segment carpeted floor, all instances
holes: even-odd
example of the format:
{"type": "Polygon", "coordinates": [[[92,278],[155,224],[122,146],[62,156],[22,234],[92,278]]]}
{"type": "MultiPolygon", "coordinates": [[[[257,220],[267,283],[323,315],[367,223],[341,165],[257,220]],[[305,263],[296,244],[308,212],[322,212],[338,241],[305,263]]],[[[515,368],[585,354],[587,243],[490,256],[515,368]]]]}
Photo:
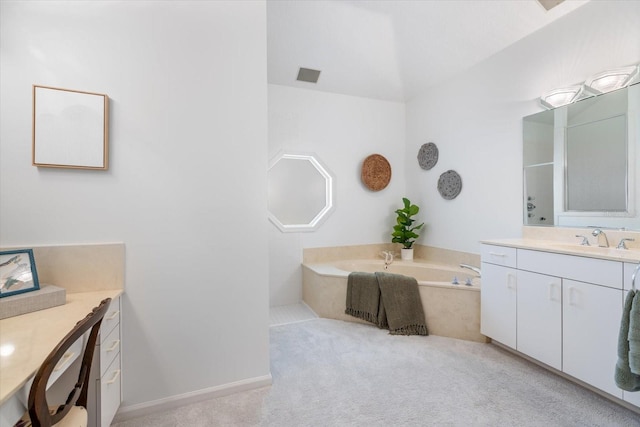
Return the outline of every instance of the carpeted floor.
{"type": "Polygon", "coordinates": [[[211,426],[555,426],[640,426],[640,416],[504,350],[495,346],[434,336],[423,337],[390,336],[388,332],[371,326],[325,319],[316,319],[298,323],[271,327],[271,360],[273,386],[198,403],[113,425],[118,427],[211,426]]]}

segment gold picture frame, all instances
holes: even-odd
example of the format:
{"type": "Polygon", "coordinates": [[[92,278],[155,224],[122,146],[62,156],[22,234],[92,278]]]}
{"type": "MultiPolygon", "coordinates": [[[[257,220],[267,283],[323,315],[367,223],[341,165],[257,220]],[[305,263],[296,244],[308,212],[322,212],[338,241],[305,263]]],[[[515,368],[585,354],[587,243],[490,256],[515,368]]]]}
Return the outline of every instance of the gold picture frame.
{"type": "Polygon", "coordinates": [[[39,167],[108,170],[108,96],[104,94],[45,86],[33,85],[32,157],[32,165],[39,167]]]}

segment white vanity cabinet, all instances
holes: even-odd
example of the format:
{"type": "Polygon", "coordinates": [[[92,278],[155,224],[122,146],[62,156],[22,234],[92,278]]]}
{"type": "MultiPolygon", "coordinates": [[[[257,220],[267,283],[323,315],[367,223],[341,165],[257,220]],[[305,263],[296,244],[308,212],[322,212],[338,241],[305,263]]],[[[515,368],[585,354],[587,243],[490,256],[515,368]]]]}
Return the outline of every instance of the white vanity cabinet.
{"type": "Polygon", "coordinates": [[[89,427],[109,427],[122,400],[121,392],[121,301],[119,297],[113,299],[101,325],[99,341],[94,356],[92,375],[93,386],[90,388],[89,401],[96,404],[89,406],[89,427]]]}
{"type": "Polygon", "coordinates": [[[562,370],[562,282],[560,278],[526,271],[517,270],[517,350],[558,370],[562,370]]]}
{"type": "Polygon", "coordinates": [[[481,267],[482,275],[481,306],[481,333],[496,340],[505,345],[516,349],[516,269],[516,250],[511,248],[488,245],[482,245],[482,263],[481,267]]]}
{"type": "Polygon", "coordinates": [[[482,276],[481,303],[481,333],[496,340],[505,345],[516,349],[516,269],[495,265],[483,262],[481,266],[482,276]]]}
{"type": "Polygon", "coordinates": [[[617,387],[614,380],[614,375],[617,358],[617,349],[618,335],[622,310],[622,290],[564,279],[563,308],[563,372],[568,374],[621,399],[623,391],[617,387]]]}
{"type": "MultiPolygon", "coordinates": [[[[509,288],[515,290],[508,300],[503,297],[496,297],[496,288],[503,287],[504,280],[493,272],[498,266],[494,264],[496,258],[484,257],[489,253],[502,253],[499,246],[483,244],[482,257],[483,276],[482,285],[482,333],[503,344],[618,398],[628,397],[614,384],[614,371],[617,358],[617,341],[623,305],[623,269],[626,277],[630,268],[617,261],[520,248],[504,247],[510,251],[515,251],[515,264],[510,266],[510,274],[515,274],[516,279],[509,288]],[[511,327],[501,325],[502,330],[516,331],[507,337],[508,342],[501,341],[506,337],[492,324],[492,319],[502,316],[502,321],[508,321],[505,311],[512,323],[511,327]],[[489,322],[485,329],[484,320],[489,322]],[[487,267],[490,274],[484,274],[487,267]]],[[[633,396],[624,399],[640,406],[640,396],[633,396]]]]}

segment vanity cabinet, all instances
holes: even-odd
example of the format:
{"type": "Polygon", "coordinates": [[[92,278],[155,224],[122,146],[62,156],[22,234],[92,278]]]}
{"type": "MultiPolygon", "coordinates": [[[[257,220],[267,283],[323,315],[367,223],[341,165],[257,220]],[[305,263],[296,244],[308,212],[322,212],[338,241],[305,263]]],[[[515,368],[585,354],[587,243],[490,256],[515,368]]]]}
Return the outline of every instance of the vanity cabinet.
{"type": "Polygon", "coordinates": [[[517,350],[558,370],[562,370],[562,280],[556,277],[525,271],[517,270],[517,322],[517,350]]]}
{"type": "Polygon", "coordinates": [[[516,349],[516,274],[516,249],[489,245],[482,245],[482,262],[481,266],[482,276],[481,305],[481,334],[490,337],[509,347],[516,349]]]}
{"type": "Polygon", "coordinates": [[[509,347],[516,349],[516,269],[495,265],[483,262],[481,265],[482,277],[481,302],[481,334],[490,337],[509,347]]]}
{"type": "Polygon", "coordinates": [[[89,427],[109,427],[122,401],[121,396],[121,317],[120,297],[112,300],[109,309],[105,315],[100,330],[100,336],[97,347],[94,353],[94,358],[92,370],[92,386],[89,390],[89,400],[95,404],[89,406],[89,427]]]}
{"type": "Polygon", "coordinates": [[[500,246],[483,244],[482,257],[483,278],[482,283],[482,333],[502,344],[614,396],[640,406],[640,398],[616,388],[614,377],[614,370],[617,359],[617,343],[624,296],[623,284],[634,268],[615,261],[527,249],[504,247],[504,252],[500,246]],[[506,267],[495,264],[497,259],[512,258],[515,262],[506,267]],[[513,254],[508,256],[494,256],[493,254],[513,254]],[[496,318],[500,323],[500,327],[496,327],[496,318]],[[506,274],[511,281],[505,281],[506,274]]]}
{"type": "Polygon", "coordinates": [[[617,349],[618,335],[622,310],[622,291],[617,289],[564,279],[563,284],[563,372],[568,374],[621,399],[623,391],[617,387],[614,380],[614,370],[617,360],[617,349]]]}

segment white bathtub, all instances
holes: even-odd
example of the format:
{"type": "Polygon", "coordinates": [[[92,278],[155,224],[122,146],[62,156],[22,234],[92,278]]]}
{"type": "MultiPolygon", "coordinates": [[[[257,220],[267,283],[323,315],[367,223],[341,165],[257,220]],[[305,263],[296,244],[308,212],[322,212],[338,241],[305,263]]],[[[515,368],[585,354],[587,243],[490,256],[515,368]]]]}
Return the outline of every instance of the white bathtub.
{"type": "Polygon", "coordinates": [[[415,277],[418,282],[420,295],[425,313],[425,317],[430,334],[481,342],[487,342],[487,338],[480,333],[480,281],[475,272],[455,266],[433,264],[416,261],[395,261],[385,270],[383,260],[371,260],[349,260],[318,264],[303,264],[303,300],[321,317],[364,323],[360,320],[344,313],[346,308],[346,298],[347,278],[350,272],[356,271],[369,272],[383,271],[415,277]],[[467,277],[472,279],[472,286],[465,285],[467,277]],[[454,277],[458,278],[460,284],[456,285],[451,283],[454,277]]]}

